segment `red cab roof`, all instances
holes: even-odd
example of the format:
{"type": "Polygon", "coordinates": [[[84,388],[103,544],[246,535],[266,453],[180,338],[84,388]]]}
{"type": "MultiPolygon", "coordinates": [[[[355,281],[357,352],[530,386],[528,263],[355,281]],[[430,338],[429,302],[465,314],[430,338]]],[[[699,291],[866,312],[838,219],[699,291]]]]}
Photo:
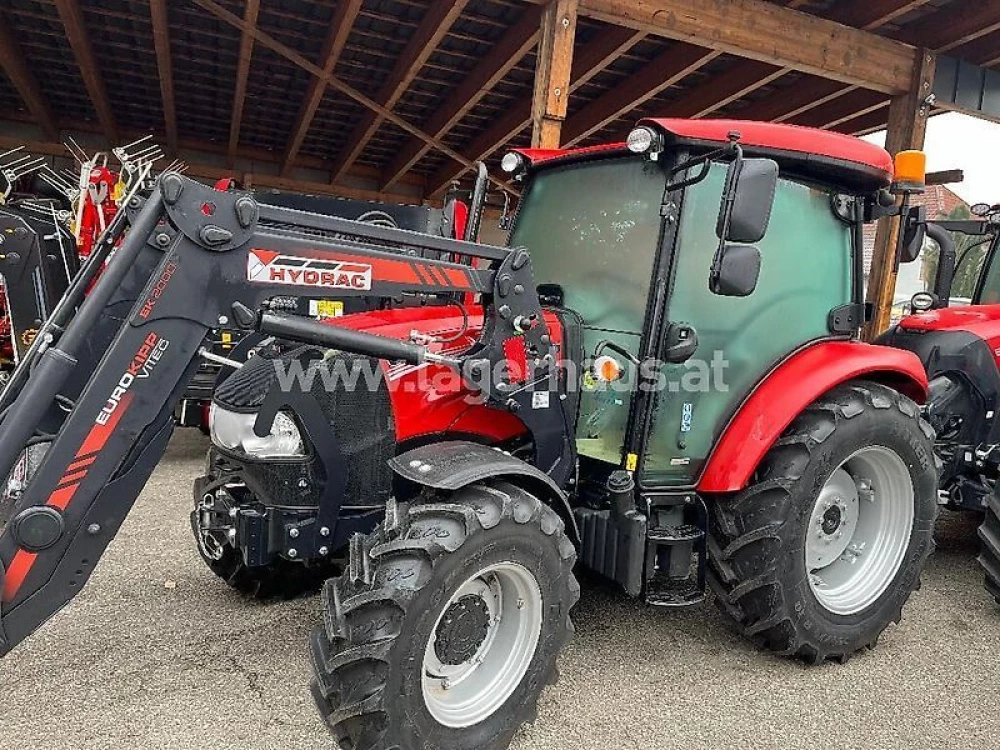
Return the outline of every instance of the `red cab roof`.
{"type": "MultiPolygon", "coordinates": [[[[848,135],[799,126],[764,122],[722,119],[688,119],[651,118],[642,120],[640,124],[652,125],[663,133],[671,144],[707,148],[717,147],[728,142],[730,133],[739,133],[739,142],[748,156],[763,156],[775,159],[785,172],[796,173],[825,182],[830,181],[852,188],[866,191],[888,186],[893,178],[893,161],[888,152],[879,146],[848,135]]],[[[624,151],[624,144],[616,143],[568,150],[518,149],[534,165],[548,162],[571,160],[604,153],[624,151]]]]}

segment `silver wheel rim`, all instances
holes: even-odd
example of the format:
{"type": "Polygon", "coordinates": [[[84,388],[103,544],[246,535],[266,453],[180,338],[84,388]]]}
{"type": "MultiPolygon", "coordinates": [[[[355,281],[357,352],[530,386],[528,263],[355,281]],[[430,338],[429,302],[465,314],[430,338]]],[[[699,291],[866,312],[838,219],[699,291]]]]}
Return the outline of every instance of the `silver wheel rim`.
{"type": "Polygon", "coordinates": [[[806,534],[805,555],[809,584],[816,599],[827,610],[838,615],[851,615],[866,609],[883,594],[895,577],[905,557],[914,522],[914,488],[907,465],[897,453],[883,446],[869,446],[854,453],[835,469],[822,488],[813,509],[806,534]]]}
{"type": "Polygon", "coordinates": [[[426,707],[436,721],[451,728],[469,727],[486,719],[502,706],[521,682],[533,659],[540,637],[543,609],[541,592],[535,576],[519,563],[505,562],[486,567],[459,587],[441,610],[425,648],[423,663],[422,691],[426,707]],[[461,664],[445,664],[439,656],[436,648],[438,635],[445,617],[461,601],[475,601],[476,608],[484,606],[489,617],[486,632],[474,654],[461,664]]]}

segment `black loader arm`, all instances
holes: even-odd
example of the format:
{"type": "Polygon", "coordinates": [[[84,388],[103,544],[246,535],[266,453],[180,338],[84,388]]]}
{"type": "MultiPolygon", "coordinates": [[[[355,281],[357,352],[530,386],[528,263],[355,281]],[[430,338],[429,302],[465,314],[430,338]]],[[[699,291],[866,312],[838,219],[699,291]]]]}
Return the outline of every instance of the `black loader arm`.
{"type": "Polygon", "coordinates": [[[20,493],[0,499],[0,656],[22,641],[77,594],[120,526],[165,449],[173,426],[172,411],[197,367],[200,349],[209,330],[233,321],[269,334],[380,358],[442,362],[458,369],[492,406],[517,412],[534,437],[536,465],[564,486],[575,462],[568,418],[558,393],[557,355],[539,305],[528,253],[257,204],[249,194],[217,191],[170,172],[160,178],[146,202],[132,201],[127,223],[120,212],[0,394],[0,477],[10,476],[31,446],[46,446],[43,459],[20,493]],[[482,294],[486,318],[480,338],[467,352],[447,360],[418,344],[379,337],[268,310],[267,300],[275,296],[302,295],[392,297],[405,292],[429,294],[467,292],[482,294]],[[398,253],[399,245],[441,252],[441,257],[472,257],[489,261],[485,268],[398,253]],[[92,290],[83,294],[121,235],[123,240],[92,290]]]}

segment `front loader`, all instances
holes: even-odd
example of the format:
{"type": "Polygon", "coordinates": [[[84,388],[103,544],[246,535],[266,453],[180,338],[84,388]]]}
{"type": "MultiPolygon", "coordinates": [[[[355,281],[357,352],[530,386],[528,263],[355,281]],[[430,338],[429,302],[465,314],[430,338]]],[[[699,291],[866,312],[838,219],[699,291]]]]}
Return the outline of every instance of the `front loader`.
{"type": "Polygon", "coordinates": [[[847,659],[897,620],[931,548],[937,489],[931,430],[918,415],[928,381],[912,353],[862,343],[862,222],[886,214],[893,162],[881,148],[832,133],[753,122],[647,120],[624,143],[573,151],[524,150],[504,157],[504,169],[524,185],[508,248],[419,235],[256,204],[247,194],[217,192],[174,174],[163,175],[143,205],[131,205],[126,238],[86,300],[81,292],[126,223],[119,216],[38,337],[41,343],[0,394],[0,475],[9,474],[27,445],[46,445],[44,460],[16,501],[1,510],[0,654],[14,647],[81,589],[170,439],[172,409],[196,367],[206,333],[230,322],[275,338],[277,351],[248,362],[229,378],[232,399],[215,403],[213,444],[231,471],[321,457],[311,483],[239,485],[213,473],[199,489],[215,544],[232,549],[245,566],[314,562],[345,546],[346,572],[323,587],[324,620],[312,636],[313,697],[343,748],[502,748],[528,719],[571,631],[569,613],[580,592],[572,571],[576,560],[653,605],[685,606],[702,600],[709,585],[723,610],[761,647],[814,662],[847,659]],[[323,323],[276,312],[269,300],[319,289],[337,296],[460,295],[463,336],[449,341],[455,306],[422,313],[395,310],[323,323]],[[424,371],[425,401],[372,384],[372,395],[337,381],[309,395],[278,377],[296,362],[304,373],[372,361],[387,380],[424,371]],[[367,435],[375,417],[390,425],[388,449],[342,452],[339,440],[347,431],[367,435]],[[447,421],[430,409],[443,402],[465,404],[447,421]],[[437,258],[402,255],[400,244],[442,253],[437,258]],[[337,410],[352,406],[360,417],[335,423],[337,410]],[[390,453],[389,474],[366,464],[390,453]]]}

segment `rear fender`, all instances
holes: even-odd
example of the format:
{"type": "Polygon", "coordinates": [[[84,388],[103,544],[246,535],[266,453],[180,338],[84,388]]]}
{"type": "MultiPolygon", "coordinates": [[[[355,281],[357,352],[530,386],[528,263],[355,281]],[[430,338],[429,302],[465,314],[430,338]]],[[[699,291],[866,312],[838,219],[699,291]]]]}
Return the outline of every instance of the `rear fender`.
{"type": "Polygon", "coordinates": [[[811,403],[836,386],[855,379],[875,381],[893,388],[919,403],[926,402],[928,384],[927,377],[919,358],[909,351],[852,341],[823,341],[799,350],[781,363],[762,381],[744,402],[726,427],[701,476],[697,488],[701,492],[709,493],[738,491],[746,486],[763,457],[791,422],[811,403]]]}
{"type": "Polygon", "coordinates": [[[579,543],[580,535],[568,498],[561,488],[546,474],[532,465],[498,449],[468,441],[451,440],[428,444],[398,455],[389,462],[393,471],[401,477],[418,485],[440,490],[453,491],[484,480],[502,477],[525,488],[556,509],[567,525],[575,543],[579,543]]]}

